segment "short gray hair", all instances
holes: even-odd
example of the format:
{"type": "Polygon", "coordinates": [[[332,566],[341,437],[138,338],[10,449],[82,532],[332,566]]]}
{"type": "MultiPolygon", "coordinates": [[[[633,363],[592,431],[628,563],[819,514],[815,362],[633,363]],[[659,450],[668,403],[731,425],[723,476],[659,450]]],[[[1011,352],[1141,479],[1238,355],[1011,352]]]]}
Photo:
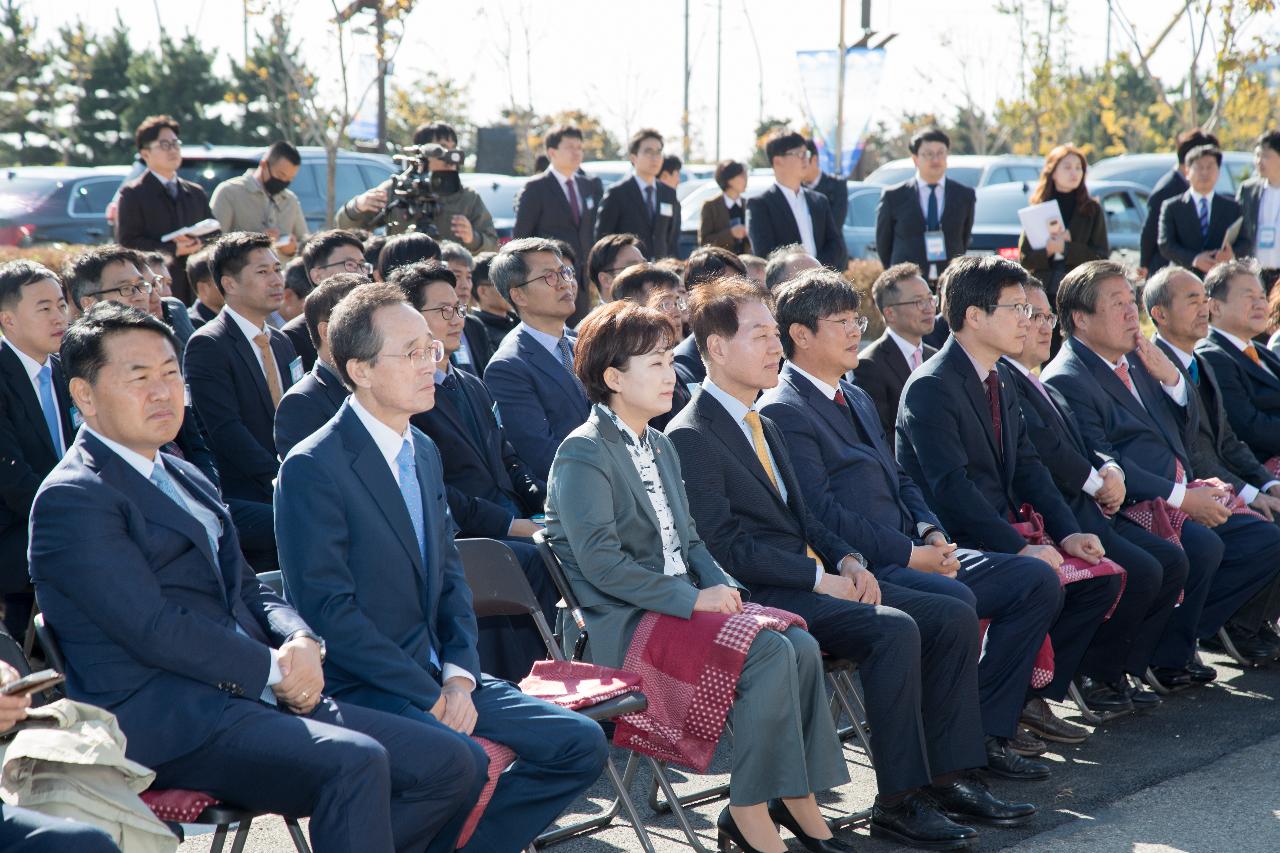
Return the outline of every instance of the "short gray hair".
{"type": "MultiPolygon", "coordinates": [[[[1080,265],[1068,272],[1059,285],[1056,298],[1059,320],[1065,336],[1075,335],[1076,327],[1073,312],[1077,311],[1089,315],[1096,313],[1099,286],[1102,282],[1117,277],[1129,280],[1125,267],[1109,260],[1093,260],[1080,265]]],[[[947,266],[949,271],[954,265],[947,266]]]]}
{"type": "Polygon", "coordinates": [[[1206,275],[1204,280],[1208,297],[1224,301],[1229,298],[1231,284],[1235,278],[1242,276],[1259,277],[1260,266],[1251,258],[1242,258],[1220,263],[1212,268],[1206,275]]]}
{"type": "Polygon", "coordinates": [[[462,245],[454,241],[439,241],[440,259],[446,263],[455,262],[465,264],[470,271],[475,269],[475,261],[471,252],[462,245]]]}
{"type": "Polygon", "coordinates": [[[779,285],[786,281],[789,262],[796,256],[809,254],[802,244],[793,243],[780,246],[776,248],[769,254],[765,269],[765,287],[771,292],[779,285]]]}
{"type": "Polygon", "coordinates": [[[1163,267],[1147,279],[1143,291],[1143,304],[1153,323],[1156,322],[1153,313],[1154,307],[1161,307],[1167,309],[1171,306],[1173,297],[1172,282],[1178,275],[1184,274],[1194,276],[1191,271],[1177,264],[1170,264],[1163,267]]]}
{"type": "Polygon", "coordinates": [[[407,304],[404,293],[398,286],[385,282],[360,284],[337,303],[330,316],[328,330],[330,351],[336,368],[344,384],[352,391],[356,389],[347,370],[347,363],[352,360],[375,364],[383,345],[383,339],[373,320],[375,313],[387,305],[407,304]]]}
{"type": "Polygon", "coordinates": [[[555,241],[543,238],[529,237],[514,240],[505,244],[491,262],[489,272],[491,281],[503,298],[514,306],[510,292],[528,280],[529,268],[524,256],[533,253],[546,252],[554,254],[558,258],[563,258],[555,241]]]}

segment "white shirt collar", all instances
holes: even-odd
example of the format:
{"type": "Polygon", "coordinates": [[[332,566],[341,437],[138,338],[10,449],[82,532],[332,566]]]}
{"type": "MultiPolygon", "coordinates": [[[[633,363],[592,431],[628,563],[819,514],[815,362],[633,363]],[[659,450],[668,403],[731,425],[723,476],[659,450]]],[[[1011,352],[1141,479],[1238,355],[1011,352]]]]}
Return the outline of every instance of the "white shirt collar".
{"type": "Polygon", "coordinates": [[[547,172],[553,176],[563,188],[576,180],[576,173],[568,177],[559,172],[553,167],[549,166],[547,172]]]}
{"type": "Polygon", "coordinates": [[[793,362],[789,362],[792,369],[812,383],[827,399],[834,400],[838,387],[830,384],[818,378],[801,368],[793,362]]]}
{"type": "Polygon", "coordinates": [[[727,208],[731,210],[738,205],[742,204],[743,200],[741,196],[736,200],[734,200],[722,193],[722,199],[727,208]]]}
{"type": "Polygon", "coordinates": [[[1206,200],[1210,209],[1212,206],[1214,192],[1212,191],[1206,195],[1202,195],[1198,193],[1193,189],[1190,189],[1189,191],[1198,208],[1200,199],[1206,200]]]}
{"type": "Polygon", "coordinates": [[[369,433],[375,444],[398,480],[398,465],[396,461],[405,441],[411,441],[411,432],[407,427],[403,434],[397,433],[370,413],[361,404],[353,393],[348,399],[351,408],[369,433]]]}
{"type": "Polygon", "coordinates": [[[793,203],[803,200],[804,187],[803,185],[794,191],[778,182],[776,185],[793,203]]]}
{"type": "Polygon", "coordinates": [[[908,341],[890,328],[886,326],[886,333],[897,345],[910,366],[912,355],[919,350],[923,362],[923,341],[917,345],[913,345],[908,341]]]}
{"type": "Polygon", "coordinates": [[[5,346],[17,355],[32,382],[36,382],[38,375],[45,365],[50,363],[47,355],[43,363],[38,362],[21,350],[6,338],[0,338],[0,345],[5,346]]]}
{"type": "Polygon", "coordinates": [[[656,192],[657,181],[656,178],[652,181],[647,183],[637,174],[633,173],[633,178],[640,187],[642,191],[649,187],[654,187],[656,192]]]}
{"type": "Polygon", "coordinates": [[[256,326],[246,318],[236,312],[228,305],[224,305],[223,310],[241,331],[249,342],[253,343],[256,336],[260,334],[267,334],[267,324],[264,323],[260,328],[256,326]]]}
{"type": "Polygon", "coordinates": [[[1235,336],[1219,327],[1211,326],[1211,329],[1217,332],[1231,343],[1238,349],[1243,352],[1250,343],[1235,336]]]}
{"type": "Polygon", "coordinates": [[[158,449],[155,453],[154,457],[150,459],[103,435],[85,424],[82,428],[99,440],[120,457],[146,479],[150,480],[155,467],[158,463],[163,467],[161,456],[158,449]]]}
{"type": "Polygon", "coordinates": [[[754,407],[746,406],[739,400],[720,388],[708,377],[701,383],[701,388],[708,393],[726,409],[735,422],[742,424],[747,413],[752,411],[754,407]]]}
{"type": "Polygon", "coordinates": [[[148,169],[148,172],[151,174],[163,185],[167,187],[171,185],[176,185],[179,179],[176,173],[172,178],[166,179],[153,170],[148,169]]]}
{"type": "Polygon", "coordinates": [[[1155,340],[1164,342],[1178,357],[1184,368],[1189,367],[1194,358],[1193,354],[1184,351],[1163,337],[1157,332],[1155,335],[1155,340]]]}

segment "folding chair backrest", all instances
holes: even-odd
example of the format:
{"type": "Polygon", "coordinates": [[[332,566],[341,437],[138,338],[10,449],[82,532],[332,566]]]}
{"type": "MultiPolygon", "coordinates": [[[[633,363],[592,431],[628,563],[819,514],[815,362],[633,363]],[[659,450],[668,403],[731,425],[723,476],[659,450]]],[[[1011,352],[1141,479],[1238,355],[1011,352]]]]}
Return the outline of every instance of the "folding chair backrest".
{"type": "Polygon", "coordinates": [[[0,625],[0,660],[12,666],[22,677],[31,673],[32,669],[20,643],[13,638],[4,628],[0,625]]]}
{"type": "Polygon", "coordinates": [[[579,633],[574,646],[573,660],[581,660],[587,640],[587,629],[584,615],[569,583],[559,559],[551,547],[545,530],[539,530],[533,537],[533,541],[554,584],[568,608],[570,614],[579,633]]]}
{"type": "Polygon", "coordinates": [[[284,596],[284,584],[281,571],[277,570],[257,574],[257,579],[264,584],[273,590],[277,595],[284,596]]]}
{"type": "Polygon", "coordinates": [[[547,624],[538,601],[519,562],[510,547],[500,541],[484,538],[455,540],[467,582],[472,593],[473,607],[477,617],[500,616],[530,616],[553,658],[558,650],[550,628],[547,624]]]}
{"type": "Polygon", "coordinates": [[[62,673],[66,673],[66,663],[59,645],[51,627],[47,624],[44,614],[36,614],[34,621],[35,633],[49,666],[62,673]]]}

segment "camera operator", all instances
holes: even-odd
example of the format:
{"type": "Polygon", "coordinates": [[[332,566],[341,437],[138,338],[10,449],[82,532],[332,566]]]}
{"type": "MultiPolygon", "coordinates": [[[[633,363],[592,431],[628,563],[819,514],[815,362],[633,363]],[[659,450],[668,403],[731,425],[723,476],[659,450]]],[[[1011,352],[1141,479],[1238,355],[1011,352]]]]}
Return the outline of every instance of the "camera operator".
{"type": "MultiPolygon", "coordinates": [[[[458,175],[458,164],[430,156],[427,161],[438,201],[434,215],[414,223],[418,230],[429,234],[435,239],[454,239],[473,253],[498,250],[497,237],[492,218],[477,192],[463,186],[458,175]],[[435,226],[434,234],[428,227],[435,226]]],[[[337,214],[337,225],[341,228],[373,228],[378,226],[379,215],[387,206],[394,180],[390,179],[346,202],[337,214]]],[[[421,125],[414,133],[413,142],[415,146],[436,144],[448,150],[457,149],[457,136],[452,127],[443,123],[421,125]]],[[[408,230],[408,223],[389,216],[388,233],[398,233],[408,230]]]]}

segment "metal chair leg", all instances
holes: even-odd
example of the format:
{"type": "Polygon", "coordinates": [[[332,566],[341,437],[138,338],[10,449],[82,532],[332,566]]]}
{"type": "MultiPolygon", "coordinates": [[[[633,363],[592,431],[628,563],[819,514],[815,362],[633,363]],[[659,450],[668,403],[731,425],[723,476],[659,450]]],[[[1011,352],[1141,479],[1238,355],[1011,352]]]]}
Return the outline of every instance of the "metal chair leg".
{"type": "Polygon", "coordinates": [[[1219,629],[1217,637],[1227,654],[1240,665],[1246,668],[1250,668],[1258,666],[1260,662],[1242,655],[1234,644],[1229,635],[1225,627],[1219,629]]]}
{"type": "Polygon", "coordinates": [[[1088,707],[1082,694],[1075,680],[1070,680],[1068,691],[1070,697],[1074,702],[1084,720],[1089,724],[1096,727],[1102,724],[1104,720],[1104,716],[1095,712],[1088,707]]]}
{"type": "Polygon", "coordinates": [[[620,810],[625,810],[643,850],[647,853],[655,853],[652,842],[629,793],[637,770],[640,756],[633,752],[629,755],[621,778],[611,760],[606,762],[605,772],[618,794],[610,808],[601,814],[577,823],[545,832],[535,840],[535,846],[542,848],[566,839],[610,825],[620,810]]]}
{"type": "Polygon", "coordinates": [[[829,820],[828,823],[833,833],[840,830],[864,826],[868,825],[870,822],[872,810],[869,808],[856,812],[852,813],[840,818],[829,820]]]}
{"type": "Polygon", "coordinates": [[[248,838],[249,832],[253,819],[249,818],[240,822],[231,849],[231,853],[242,853],[248,838]]]}
{"type": "Polygon", "coordinates": [[[873,757],[867,728],[865,707],[848,672],[828,673],[828,681],[832,688],[833,698],[843,712],[851,721],[852,734],[857,736],[868,758],[873,757]]]}
{"type": "MultiPolygon", "coordinates": [[[[667,804],[674,815],[693,849],[699,853],[708,853],[692,829],[680,799],[676,794],[665,774],[665,764],[649,756],[645,756],[650,765],[656,781],[667,798],[667,804]]],[[[729,786],[725,785],[726,791],[729,786]]]]}
{"type": "MultiPolygon", "coordinates": [[[[684,807],[702,804],[726,798],[729,792],[729,783],[723,783],[698,791],[691,792],[677,798],[680,805],[684,807]]],[[[670,802],[661,801],[658,797],[659,784],[656,775],[649,788],[648,804],[655,813],[664,814],[671,810],[670,802]]],[[[663,777],[665,777],[666,762],[658,762],[663,770],[663,777]]]]}
{"type": "Polygon", "coordinates": [[[229,824],[220,824],[216,826],[210,850],[210,853],[223,853],[225,843],[229,828],[229,824]]]}
{"type": "Polygon", "coordinates": [[[296,853],[311,853],[309,845],[305,834],[302,830],[297,819],[293,818],[285,817],[284,821],[295,847],[296,853]]]}
{"type": "Polygon", "coordinates": [[[1163,684],[1155,674],[1152,668],[1148,667],[1144,674],[1144,679],[1154,692],[1161,696],[1168,696],[1172,694],[1174,690],[1163,684]]]}

